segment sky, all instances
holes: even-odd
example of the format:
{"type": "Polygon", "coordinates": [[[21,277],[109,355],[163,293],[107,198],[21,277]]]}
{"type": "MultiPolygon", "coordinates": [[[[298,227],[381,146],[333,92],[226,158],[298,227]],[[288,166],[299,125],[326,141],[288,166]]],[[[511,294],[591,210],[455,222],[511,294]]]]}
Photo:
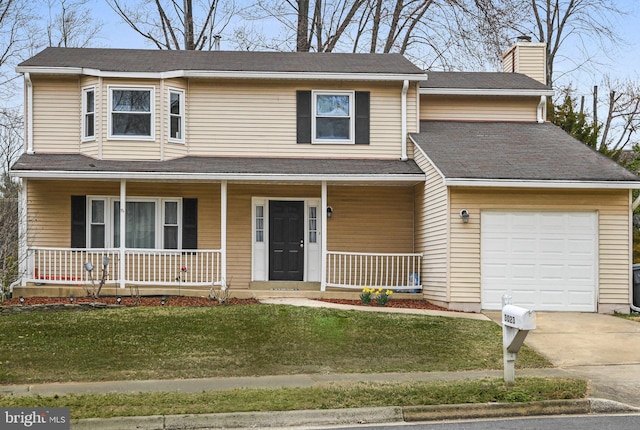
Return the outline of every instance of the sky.
{"type": "MultiPolygon", "coordinates": [[[[608,75],[615,79],[629,79],[640,82],[640,24],[640,0],[610,0],[628,14],[617,19],[614,27],[618,34],[625,42],[616,49],[610,50],[608,56],[602,55],[594,65],[577,71],[568,63],[556,64],[555,75],[559,82],[566,83],[570,81],[575,90],[574,95],[578,97],[582,95],[590,97],[594,85],[602,86],[603,74],[608,75]],[[563,80],[562,72],[570,69],[570,73],[566,74],[567,78],[563,80]]],[[[124,48],[154,48],[126,24],[121,19],[108,5],[105,0],[88,0],[93,15],[104,24],[99,38],[92,45],[99,47],[124,48]]],[[[233,49],[230,39],[230,31],[227,27],[227,34],[223,34],[221,49],[226,50],[233,49]]],[[[238,6],[250,0],[235,0],[238,6]]],[[[565,51],[569,56],[573,56],[572,51],[565,51]]]]}

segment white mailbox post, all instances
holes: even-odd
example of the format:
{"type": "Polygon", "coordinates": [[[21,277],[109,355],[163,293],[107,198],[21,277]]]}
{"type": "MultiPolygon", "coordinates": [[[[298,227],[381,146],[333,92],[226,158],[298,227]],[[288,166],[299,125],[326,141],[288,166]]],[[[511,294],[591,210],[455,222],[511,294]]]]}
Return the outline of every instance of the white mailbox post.
{"type": "Polygon", "coordinates": [[[535,312],[524,308],[512,305],[510,296],[505,295],[502,299],[503,305],[502,311],[503,345],[504,379],[506,383],[514,383],[515,379],[515,362],[518,352],[524,341],[529,331],[536,329],[536,319],[535,312]]]}

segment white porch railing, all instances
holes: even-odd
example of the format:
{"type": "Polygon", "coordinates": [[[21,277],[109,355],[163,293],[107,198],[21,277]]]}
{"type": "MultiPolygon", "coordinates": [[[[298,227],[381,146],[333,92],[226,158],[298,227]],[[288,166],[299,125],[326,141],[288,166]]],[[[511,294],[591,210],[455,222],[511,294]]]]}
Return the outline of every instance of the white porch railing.
{"type": "Polygon", "coordinates": [[[125,261],[121,263],[119,249],[82,249],[31,247],[28,251],[26,282],[80,285],[90,282],[91,277],[85,268],[85,262],[91,262],[93,266],[93,279],[99,279],[102,274],[102,261],[105,256],[109,258],[109,262],[106,279],[110,284],[119,282],[121,264],[125,264],[124,271],[126,284],[162,286],[167,285],[198,286],[209,286],[221,283],[221,250],[167,250],[129,249],[125,250],[125,261]]]}
{"type": "Polygon", "coordinates": [[[333,287],[356,289],[361,289],[365,287],[374,288],[382,288],[394,290],[418,290],[422,288],[419,277],[422,254],[418,253],[409,253],[401,254],[337,252],[327,252],[327,279],[326,286],[333,287]]]}

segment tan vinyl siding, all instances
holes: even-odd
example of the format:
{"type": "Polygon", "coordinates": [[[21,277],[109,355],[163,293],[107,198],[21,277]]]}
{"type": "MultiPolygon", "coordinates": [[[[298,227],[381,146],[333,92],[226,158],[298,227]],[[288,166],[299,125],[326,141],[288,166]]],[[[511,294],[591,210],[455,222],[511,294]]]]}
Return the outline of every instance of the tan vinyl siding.
{"type": "Polygon", "coordinates": [[[399,158],[401,149],[401,84],[366,84],[350,82],[275,82],[190,80],[188,130],[190,155],[249,156],[301,156],[377,158],[399,158]],[[296,90],[340,90],[371,91],[370,145],[296,144],[296,90]]]}
{"type": "Polygon", "coordinates": [[[414,252],[413,240],[414,234],[414,223],[413,214],[414,196],[412,187],[334,186],[328,188],[328,203],[334,210],[332,218],[328,222],[328,251],[388,253],[409,253],[414,252]]]}
{"type": "Polygon", "coordinates": [[[449,300],[448,291],[448,225],[447,221],[448,195],[446,187],[441,176],[420,150],[416,150],[416,162],[426,175],[426,182],[415,186],[416,206],[415,216],[416,220],[415,227],[416,252],[423,253],[421,275],[424,297],[430,300],[445,302],[449,300]]]}
{"type": "Polygon", "coordinates": [[[468,96],[422,95],[420,105],[420,119],[436,121],[506,121],[535,122],[537,118],[537,107],[540,101],[540,97],[468,96]]]}
{"type": "Polygon", "coordinates": [[[80,126],[79,121],[81,113],[81,101],[79,83],[77,78],[49,77],[32,77],[33,85],[33,147],[35,152],[52,153],[78,153],[80,149],[80,126]]]}
{"type": "Polygon", "coordinates": [[[629,227],[629,199],[627,190],[600,191],[596,190],[566,190],[562,191],[542,190],[499,190],[462,188],[451,190],[451,208],[449,214],[451,226],[451,302],[480,302],[480,221],[481,211],[485,209],[541,211],[598,211],[598,232],[599,250],[598,254],[599,286],[598,303],[603,304],[614,304],[629,303],[629,274],[630,250],[629,227]],[[467,209],[470,214],[469,224],[463,224],[458,214],[461,209],[467,209]]]}
{"type": "MultiPolygon", "coordinates": [[[[101,154],[101,150],[99,130],[101,129],[102,121],[100,114],[100,110],[102,95],[100,89],[100,79],[95,77],[82,77],[80,80],[79,98],[83,96],[82,89],[94,86],[94,106],[95,110],[94,117],[94,123],[95,137],[90,140],[81,141],[80,146],[80,152],[85,155],[96,158],[100,158],[101,154]]],[[[83,125],[82,98],[80,101],[80,126],[81,140],[83,131],[82,129],[83,125]]]]}

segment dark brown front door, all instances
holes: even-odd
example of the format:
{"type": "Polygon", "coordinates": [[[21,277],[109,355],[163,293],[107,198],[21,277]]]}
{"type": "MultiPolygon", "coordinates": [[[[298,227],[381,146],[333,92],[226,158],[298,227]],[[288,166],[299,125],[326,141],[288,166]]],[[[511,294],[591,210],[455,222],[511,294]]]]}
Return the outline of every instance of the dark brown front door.
{"type": "Polygon", "coordinates": [[[303,268],[304,264],[304,201],[269,201],[269,260],[270,280],[302,281],[304,272],[303,268]]]}

